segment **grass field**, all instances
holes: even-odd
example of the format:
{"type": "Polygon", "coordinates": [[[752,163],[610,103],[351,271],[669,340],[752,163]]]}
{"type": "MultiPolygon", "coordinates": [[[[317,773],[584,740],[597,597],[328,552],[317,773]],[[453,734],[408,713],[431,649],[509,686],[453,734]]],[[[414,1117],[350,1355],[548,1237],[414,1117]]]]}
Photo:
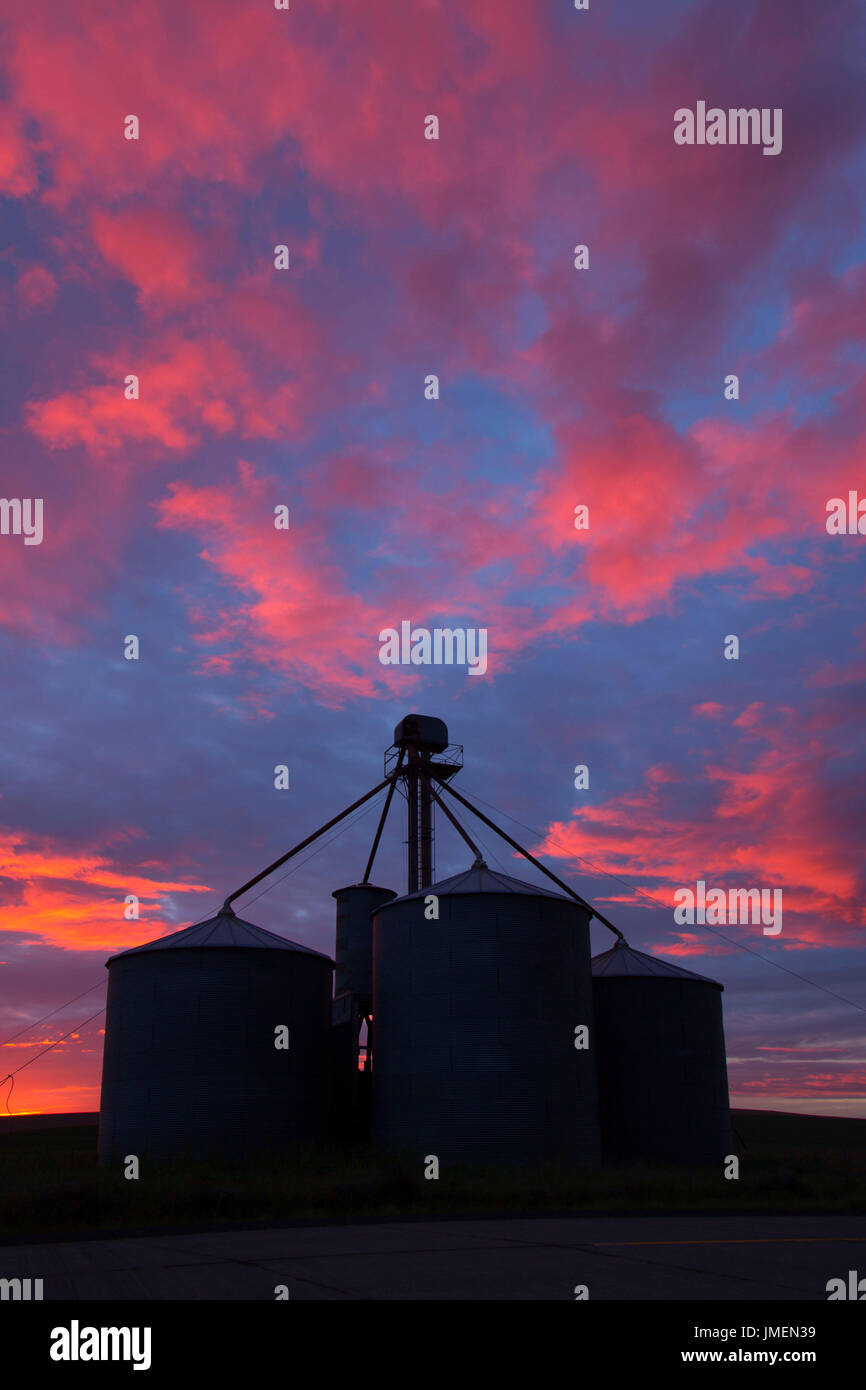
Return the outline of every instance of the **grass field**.
{"type": "Polygon", "coordinates": [[[132,1180],[96,1168],[96,1125],[4,1131],[0,1136],[0,1239],[67,1233],[74,1235],[179,1227],[199,1228],[237,1223],[277,1223],[309,1218],[342,1219],[381,1217],[560,1212],[586,1213],[760,1210],[866,1211],[866,1120],[794,1115],[777,1112],[733,1111],[733,1124],[739,1137],[740,1179],[726,1181],[719,1169],[666,1169],[643,1166],[580,1170],[557,1165],[529,1172],[509,1169],[447,1169],[436,1182],[424,1179],[420,1161],[411,1164],[392,1161],[364,1150],[321,1146],[295,1149],[244,1163],[197,1165],[186,1161],[143,1167],[140,1179],[132,1180]]]}

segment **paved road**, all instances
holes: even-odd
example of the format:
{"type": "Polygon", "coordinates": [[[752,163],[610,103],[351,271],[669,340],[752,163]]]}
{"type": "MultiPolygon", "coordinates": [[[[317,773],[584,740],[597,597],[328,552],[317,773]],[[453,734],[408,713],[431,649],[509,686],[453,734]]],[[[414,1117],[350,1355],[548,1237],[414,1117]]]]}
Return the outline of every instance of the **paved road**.
{"type": "Polygon", "coordinates": [[[275,1285],[287,1284],[291,1299],[314,1300],[492,1299],[507,1300],[573,1300],[575,1285],[587,1285],[591,1299],[826,1300],[826,1281],[858,1268],[866,1275],[866,1216],[736,1216],[726,1217],[551,1217],[324,1226],[38,1244],[0,1247],[0,1277],[42,1277],[45,1299],[273,1299],[275,1285]]]}

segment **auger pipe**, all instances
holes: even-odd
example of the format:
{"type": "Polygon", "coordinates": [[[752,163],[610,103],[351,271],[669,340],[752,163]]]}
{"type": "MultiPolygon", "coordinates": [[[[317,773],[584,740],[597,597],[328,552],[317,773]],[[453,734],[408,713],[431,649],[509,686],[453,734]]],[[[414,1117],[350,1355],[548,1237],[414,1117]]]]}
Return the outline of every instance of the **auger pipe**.
{"type": "Polygon", "coordinates": [[[316,839],[370,799],[390,783],[393,783],[394,774],[389,774],[383,781],[317,830],[283,855],[225,899],[223,906],[228,907],[234,901],[269,875],[316,839]]]}
{"type": "Polygon", "coordinates": [[[442,789],[453,796],[509,844],[531,862],[593,916],[614,933],[620,942],[627,944],[623,933],[617,928],[590,903],[584,899],[481,811],[469,802],[449,784],[441,781],[442,789]]]}

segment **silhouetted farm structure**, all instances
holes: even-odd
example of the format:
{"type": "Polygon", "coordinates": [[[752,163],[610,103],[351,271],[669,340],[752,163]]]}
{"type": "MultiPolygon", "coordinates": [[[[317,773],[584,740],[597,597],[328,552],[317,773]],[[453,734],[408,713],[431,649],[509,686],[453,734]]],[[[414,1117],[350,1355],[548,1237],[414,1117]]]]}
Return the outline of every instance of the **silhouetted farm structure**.
{"type": "Polygon", "coordinates": [[[731,1136],[720,984],[628,947],[619,929],[451,786],[463,760],[441,719],[410,714],[397,726],[381,783],[235,892],[212,919],[115,955],[110,960],[99,1135],[100,1162],[117,1164],[128,1155],[236,1157],[300,1141],[365,1140],[380,1151],[475,1165],[624,1162],[716,1163],[730,1151],[731,1136]],[[362,881],[336,890],[336,960],[238,918],[231,903],[386,787],[387,793],[362,881]],[[408,885],[403,896],[368,881],[392,801],[398,790],[408,809],[408,885]],[[456,811],[463,806],[544,872],[552,887],[537,886],[489,868],[456,811]],[[469,869],[432,883],[434,807],[446,816],[473,855],[469,869]],[[617,937],[611,949],[591,959],[589,927],[594,916],[617,937]]]}

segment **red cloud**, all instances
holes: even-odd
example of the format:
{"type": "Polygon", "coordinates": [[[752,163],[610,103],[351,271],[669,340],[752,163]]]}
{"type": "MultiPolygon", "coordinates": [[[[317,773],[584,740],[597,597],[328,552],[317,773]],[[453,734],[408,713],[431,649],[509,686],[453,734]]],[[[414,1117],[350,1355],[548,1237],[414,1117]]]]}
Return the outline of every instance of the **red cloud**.
{"type": "MultiPolygon", "coordinates": [[[[531,622],[499,623],[500,648],[514,650],[540,631],[563,637],[593,616],[631,623],[673,604],[678,588],[715,574],[735,574],[753,596],[802,594],[815,579],[783,546],[821,528],[828,452],[782,417],[741,428],[713,417],[683,433],[656,418],[653,395],[620,383],[646,379],[647,362],[681,361],[696,324],[709,343],[721,328],[727,279],[770,250],[789,210],[806,208],[827,163],[809,143],[794,178],[741,150],[711,165],[674,146],[669,125],[695,55],[709,43],[723,79],[738,73],[742,59],[721,22],[685,23],[660,62],[621,37],[586,35],[587,79],[567,105],[551,94],[573,88],[566,49],[542,11],[513,12],[488,0],[450,27],[436,5],[377,6],[350,0],[291,16],[292,42],[284,42],[286,15],[214,0],[188,0],[181,31],[166,0],[110,26],[86,0],[71,18],[20,6],[8,48],[9,86],[48,171],[42,197],[69,210],[88,267],[98,254],[136,287],[146,322],[136,336],[92,358],[75,383],[30,404],[26,420],[48,446],[83,445],[94,457],[114,452],[123,471],[147,465],[158,452],[186,453],[212,436],[297,441],[345,395],[344,367],[358,368],[348,389],[367,397],[378,387],[379,358],[364,380],[364,347],[324,329],[299,292],[269,270],[272,246],[285,235],[333,292],[322,244],[332,198],[348,199],[364,265],[384,269],[397,298],[392,321],[386,304],[376,352],[417,344],[419,315],[444,354],[534,398],[557,446],[554,460],[536,481],[529,527],[503,524],[489,502],[480,526],[453,505],[438,557],[459,563],[470,604],[484,588],[473,576],[489,536],[488,564],[503,560],[524,576],[543,573],[575,543],[575,567],[556,587],[569,592],[531,622]],[[638,219],[647,251],[636,267],[628,314],[616,303],[599,306],[591,281],[581,298],[563,294],[565,248],[554,260],[537,243],[539,207],[566,224],[574,220],[573,179],[563,168],[595,181],[586,234],[631,266],[638,219]],[[294,180],[303,171],[314,225],[300,230],[257,220],[246,271],[235,194],[255,195],[272,177],[275,158],[294,180]],[[423,251],[386,235],[396,205],[437,236],[423,251]],[[740,213],[745,195],[770,228],[766,244],[750,235],[740,213]],[[520,322],[530,294],[544,327],[528,344],[520,322]],[[432,101],[442,122],[442,141],[424,142],[421,125],[432,101]],[[591,531],[576,534],[569,522],[579,500],[591,506],[591,531]],[[133,372],[142,378],[141,400],[123,400],[122,379],[133,372]],[[141,118],[141,140],[123,139],[123,118],[132,111],[141,118]],[[515,93],[534,108],[532,124],[513,121],[515,93]],[[181,317],[155,335],[153,320],[181,317]]],[[[774,73],[797,104],[797,75],[845,29],[841,10],[817,28],[804,12],[782,67],[766,33],[755,33],[750,70],[774,73]]],[[[862,285],[849,276],[839,301],[819,286],[805,296],[825,306],[794,311],[784,338],[802,346],[816,318],[851,334],[862,285]]],[[[502,584],[491,596],[497,618],[513,607],[514,592],[502,584]]],[[[863,437],[848,442],[847,457],[861,457],[863,437]]]]}
{"type": "Polygon", "coordinates": [[[134,869],[110,864],[104,849],[81,854],[55,847],[50,841],[8,831],[0,833],[0,874],[19,887],[10,905],[0,907],[0,930],[38,936],[48,944],[75,950],[118,949],[157,937],[168,924],[159,914],[161,896],[168,893],[208,893],[207,885],[150,877],[134,869]],[[125,897],[132,893],[140,899],[140,919],[129,921],[124,918],[125,897]]]}
{"type": "Polygon", "coordinates": [[[16,286],[16,296],[25,309],[39,309],[47,307],[53,302],[57,293],[57,283],[53,274],[47,267],[40,265],[27,266],[20,272],[16,286]]]}
{"type": "Polygon", "coordinates": [[[202,555],[240,595],[239,605],[223,623],[200,633],[200,643],[231,641],[235,660],[256,660],[290,675],[339,705],[349,695],[372,695],[394,669],[378,665],[378,637],[383,615],[353,592],[350,582],[327,557],[322,533],[302,527],[278,531],[274,525],[274,507],[285,502],[285,485],[258,477],[250,465],[240,464],[238,486],[233,489],[175,484],[159,511],[161,526],[193,532],[202,543],[202,555]]]}
{"type": "Polygon", "coordinates": [[[237,486],[174,484],[159,510],[160,525],[194,533],[201,542],[200,555],[237,594],[236,608],[190,606],[202,646],[221,645],[224,650],[206,655],[207,669],[225,671],[238,662],[260,662],[310,686],[327,702],[341,704],[347,696],[370,695],[385,688],[407,690],[418,681],[415,669],[380,665],[378,633],[407,619],[416,626],[465,625],[488,627],[491,671],[501,672],[512,655],[538,636],[534,610],[509,598],[514,581],[510,571],[493,580],[482,572],[512,550],[517,557],[527,548],[512,522],[500,515],[501,499],[475,500],[467,494],[457,465],[454,486],[433,495],[422,480],[403,474],[385,458],[383,476],[376,476],[377,455],[359,453],[327,459],[297,490],[304,502],[303,519],[288,532],[275,530],[273,508],[288,501],[287,484],[260,476],[250,464],[240,464],[237,486]],[[353,520],[363,511],[380,517],[379,500],[384,492],[391,500],[389,524],[395,538],[392,550],[387,525],[371,539],[360,584],[340,568],[329,534],[342,507],[353,520]],[[395,557],[422,515],[425,523],[418,542],[429,539],[431,554],[428,566],[395,557]]]}
{"type": "MultiPolygon", "coordinates": [[[[763,721],[759,734],[769,747],[751,756],[749,769],[706,762],[702,774],[664,781],[648,777],[646,788],[576,812],[571,823],[552,823],[537,852],[588,862],[629,879],[648,897],[671,912],[673,947],[661,942],[658,949],[682,955],[695,953],[701,939],[708,950],[713,931],[691,933],[674,930],[674,889],[694,886],[699,878],[714,887],[770,887],[783,889],[784,924],[779,943],[786,946],[851,946],[860,944],[865,917],[855,834],[838,805],[838,787],[823,784],[828,748],[802,736],[803,716],[775,711],[763,721]],[[694,810],[697,792],[703,800],[699,814],[694,810]]],[[[731,764],[746,762],[746,750],[734,746],[729,755],[731,764]]],[[[740,926],[735,931],[762,937],[760,926],[740,926]]]]}
{"type": "Polygon", "coordinates": [[[191,342],[178,333],[166,334],[155,349],[128,348],[93,360],[91,373],[99,382],[28,406],[28,423],[35,434],[52,448],[82,444],[95,454],[121,451],[122,447],[137,443],[156,449],[186,453],[208,434],[275,438],[303,433],[306,407],[298,387],[288,380],[271,390],[260,381],[240,350],[226,339],[203,334],[191,342]],[[126,399],[124,382],[131,373],[139,378],[139,399],[126,399]]]}
{"type": "Polygon", "coordinates": [[[175,305],[208,292],[201,268],[202,242],[185,220],[176,215],[145,206],[125,209],[115,214],[97,210],[92,216],[92,230],[95,243],[105,260],[138,287],[143,299],[169,300],[175,305]]]}
{"type": "Polygon", "coordinates": [[[707,701],[692,706],[692,713],[697,716],[715,719],[722,717],[725,708],[717,702],[707,701]]]}
{"type": "Polygon", "coordinates": [[[0,191],[11,197],[24,197],[35,189],[37,182],[36,168],[32,149],[22,131],[23,120],[11,110],[0,106],[0,191]]]}

